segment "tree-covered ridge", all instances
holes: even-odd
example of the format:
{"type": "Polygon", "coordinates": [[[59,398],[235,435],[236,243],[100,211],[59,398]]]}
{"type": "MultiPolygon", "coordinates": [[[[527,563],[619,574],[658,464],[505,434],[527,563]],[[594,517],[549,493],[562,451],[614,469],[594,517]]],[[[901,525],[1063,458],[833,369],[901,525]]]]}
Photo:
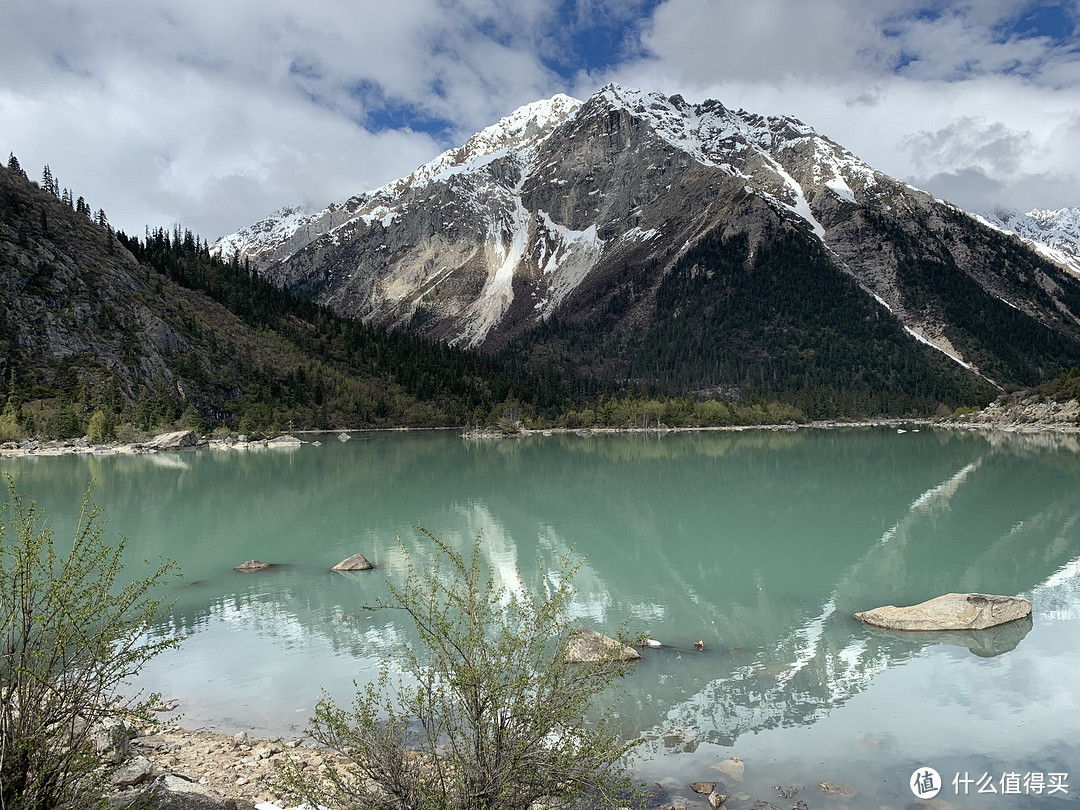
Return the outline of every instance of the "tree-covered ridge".
{"type": "Polygon", "coordinates": [[[1080,281],[1052,263],[1046,261],[1015,238],[977,225],[971,218],[953,210],[937,238],[917,240],[893,217],[868,213],[865,218],[892,245],[897,254],[898,282],[906,307],[945,324],[945,337],[987,376],[1005,384],[1031,386],[1062,373],[1080,362],[1080,342],[1076,319],[1080,316],[1080,281]],[[961,241],[984,253],[984,264],[995,269],[997,285],[1008,284],[995,295],[983,284],[957,266],[953,246],[961,241]],[[1014,292],[1019,300],[1034,300],[1040,308],[1039,316],[1006,302],[1014,292]]]}
{"type": "Polygon", "coordinates": [[[815,239],[786,224],[751,239],[745,232],[725,237],[717,229],[685,252],[666,275],[654,267],[627,267],[604,286],[581,291],[596,316],[584,321],[550,321],[510,345],[504,354],[534,365],[576,361],[610,384],[640,393],[659,392],[676,398],[691,392],[729,402],[779,401],[788,404],[810,418],[930,415],[988,401],[996,392],[993,386],[907,334],[897,319],[858,287],[854,280],[835,266],[815,239]]]}
{"type": "Polygon", "coordinates": [[[683,257],[657,290],[657,316],[633,361],[632,374],[647,374],[650,368],[666,369],[670,386],[736,384],[743,390],[797,405],[813,418],[833,415],[932,414],[939,409],[986,401],[995,390],[932,349],[915,341],[889,312],[860,290],[854,280],[836,268],[816,241],[800,230],[785,227],[752,247],[746,234],[725,238],[715,234],[702,240],[683,257]]]}
{"type": "Polygon", "coordinates": [[[492,359],[427,342],[408,334],[385,333],[301,301],[250,274],[244,266],[210,257],[203,241],[187,232],[156,230],[142,240],[118,233],[25,178],[24,172],[0,169],[0,390],[5,400],[0,426],[4,439],[37,435],[60,437],[91,433],[92,439],[109,438],[123,425],[144,431],[182,425],[204,429],[220,425],[246,431],[312,428],[464,424],[476,408],[491,408],[514,389],[541,407],[549,403],[530,388],[528,376],[504,371],[492,359]]]}
{"type": "MultiPolygon", "coordinates": [[[[250,432],[313,428],[405,426],[550,427],[683,427],[804,421],[809,418],[933,415],[985,404],[998,393],[989,382],[911,337],[888,309],[873,300],[808,233],[788,223],[749,218],[742,229],[719,226],[689,247],[667,271],[654,260],[628,261],[576,289],[565,321],[552,317],[493,356],[432,342],[407,329],[393,331],[344,316],[275,286],[236,258],[214,257],[204,239],[180,227],[148,229],[142,238],[112,231],[103,210],[95,217],[81,197],[74,204],[46,165],[41,184],[29,181],[13,156],[0,172],[0,439],[89,435],[96,440],[182,426],[250,432]]],[[[868,220],[898,251],[905,306],[943,313],[952,343],[996,380],[1048,379],[1080,364],[1080,341],[1002,302],[952,262],[949,250],[916,242],[886,217],[868,220]]],[[[1080,308],[1080,284],[1002,236],[979,234],[980,246],[1001,258],[1014,285],[1066,319],[1080,308]]],[[[950,228],[969,227],[959,214],[950,228]]]]}

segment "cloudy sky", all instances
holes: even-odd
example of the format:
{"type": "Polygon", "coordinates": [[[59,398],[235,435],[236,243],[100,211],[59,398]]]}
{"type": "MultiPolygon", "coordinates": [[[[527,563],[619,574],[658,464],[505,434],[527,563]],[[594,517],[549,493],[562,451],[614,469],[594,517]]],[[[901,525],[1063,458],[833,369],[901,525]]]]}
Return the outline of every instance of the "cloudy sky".
{"type": "Polygon", "coordinates": [[[881,169],[974,211],[1001,205],[1022,209],[1080,206],[1080,0],[501,0],[184,0],[10,0],[0,14],[0,153],[14,152],[33,180],[47,162],[59,181],[130,233],[178,222],[211,239],[252,223],[287,203],[321,206],[393,180],[523,104],[563,91],[582,99],[610,81],[764,113],[795,115],[881,169]]]}

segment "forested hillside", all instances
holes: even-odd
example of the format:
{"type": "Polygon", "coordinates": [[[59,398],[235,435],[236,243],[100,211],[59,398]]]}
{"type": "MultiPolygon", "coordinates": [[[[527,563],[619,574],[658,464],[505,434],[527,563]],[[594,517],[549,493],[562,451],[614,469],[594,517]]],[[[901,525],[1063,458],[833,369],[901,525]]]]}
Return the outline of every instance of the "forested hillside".
{"type": "Polygon", "coordinates": [[[612,286],[600,308],[602,316],[575,322],[550,322],[513,343],[503,355],[539,365],[577,357],[584,368],[671,394],[698,388],[701,396],[742,396],[789,403],[811,418],[843,416],[856,418],[877,415],[931,415],[991,400],[998,390],[937,351],[906,334],[900,322],[832,264],[815,241],[799,229],[783,226],[753,252],[745,233],[725,238],[715,231],[689,250],[655,288],[655,307],[640,330],[621,328],[628,310],[647,299],[651,281],[648,267],[636,272],[629,268],[612,286]]]}
{"type": "Polygon", "coordinates": [[[463,425],[477,412],[486,414],[516,392],[532,409],[557,409],[566,399],[571,383],[559,376],[548,376],[542,385],[523,373],[508,370],[491,358],[437,344],[406,333],[388,333],[294,298],[235,263],[211,257],[204,241],[179,227],[150,231],[141,239],[112,231],[102,210],[95,218],[80,197],[76,207],[66,189],[60,194],[49,173],[43,187],[29,181],[17,163],[10,169],[0,168],[0,393],[3,397],[0,439],[72,436],[90,432],[95,439],[110,438],[125,430],[148,431],[181,425],[206,430],[219,425],[244,432],[308,428],[463,425]]]}

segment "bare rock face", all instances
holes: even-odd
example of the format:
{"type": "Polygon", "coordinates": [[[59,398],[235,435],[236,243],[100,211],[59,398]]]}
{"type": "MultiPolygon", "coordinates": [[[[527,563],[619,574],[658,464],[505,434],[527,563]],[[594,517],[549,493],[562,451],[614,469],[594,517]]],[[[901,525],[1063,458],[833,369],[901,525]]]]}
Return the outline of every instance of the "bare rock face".
{"type": "Polygon", "coordinates": [[[265,570],[271,567],[271,564],[260,561],[256,559],[253,559],[245,562],[235,567],[234,570],[244,572],[249,572],[265,570]]]}
{"type": "Polygon", "coordinates": [[[569,663],[596,663],[606,661],[629,661],[641,659],[641,655],[636,650],[598,632],[582,626],[575,632],[568,645],[565,654],[565,660],[569,663]]]}
{"type": "Polygon", "coordinates": [[[899,607],[891,605],[853,614],[855,618],[867,624],[893,630],[938,631],[965,630],[980,630],[1031,616],[1032,605],[1029,600],[1019,597],[978,594],[964,594],[950,593],[913,606],[899,607]]]}
{"type": "Polygon", "coordinates": [[[368,560],[361,554],[357,553],[335,565],[331,570],[339,572],[360,571],[374,569],[375,565],[368,560]]]}
{"type": "Polygon", "coordinates": [[[116,717],[108,716],[101,718],[90,730],[90,735],[96,751],[108,762],[118,764],[125,761],[130,754],[130,736],[128,728],[123,721],[116,717]]]}

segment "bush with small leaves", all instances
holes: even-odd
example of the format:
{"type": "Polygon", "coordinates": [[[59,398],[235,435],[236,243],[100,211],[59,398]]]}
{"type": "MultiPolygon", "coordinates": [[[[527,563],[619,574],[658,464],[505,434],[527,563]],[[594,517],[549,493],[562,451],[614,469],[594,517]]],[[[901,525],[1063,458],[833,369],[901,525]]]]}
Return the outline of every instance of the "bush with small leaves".
{"type": "Polygon", "coordinates": [[[541,574],[542,592],[497,586],[493,572],[484,563],[481,536],[477,535],[468,559],[441,538],[420,529],[433,550],[434,561],[419,568],[401,545],[409,564],[403,585],[388,584],[390,597],[368,608],[402,610],[417,629],[423,652],[401,648],[397,660],[384,662],[379,680],[359,690],[351,710],[339,707],[324,693],[307,731],[327,752],[321,776],[292,762],[281,770],[280,785],[289,795],[319,806],[376,808],[380,810],[523,810],[538,802],[546,808],[639,806],[641,798],[625,770],[626,759],[639,741],[626,741],[609,718],[589,719],[596,698],[615,684],[632,664],[612,658],[588,664],[569,664],[564,655],[574,627],[570,616],[571,580],[581,563],[564,556],[557,571],[541,574]]]}
{"type": "Polygon", "coordinates": [[[154,697],[124,699],[117,691],[145,662],[179,643],[177,638],[153,630],[167,607],[155,593],[176,575],[173,563],[164,562],[139,579],[127,583],[122,575],[123,539],[112,547],[105,542],[100,510],[90,504],[88,491],[73,542],[59,547],[38,505],[22,500],[11,477],[7,476],[8,501],[0,513],[0,807],[4,810],[60,810],[103,806],[110,752],[99,748],[95,736],[120,714],[142,716],[154,697]]]}

